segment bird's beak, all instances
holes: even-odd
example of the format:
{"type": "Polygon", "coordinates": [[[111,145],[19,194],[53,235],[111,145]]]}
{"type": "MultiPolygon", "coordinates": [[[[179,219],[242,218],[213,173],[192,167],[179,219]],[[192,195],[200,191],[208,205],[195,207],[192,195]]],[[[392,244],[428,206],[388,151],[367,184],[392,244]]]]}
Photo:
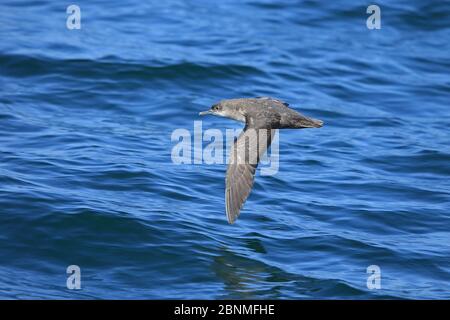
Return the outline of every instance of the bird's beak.
{"type": "Polygon", "coordinates": [[[210,114],[214,114],[213,113],[211,110],[207,110],[207,111],[200,112],[199,115],[201,116],[210,114]]]}
{"type": "Polygon", "coordinates": [[[307,117],[304,116],[300,121],[300,126],[303,128],[319,128],[323,126],[324,122],[320,120],[307,117]]]}

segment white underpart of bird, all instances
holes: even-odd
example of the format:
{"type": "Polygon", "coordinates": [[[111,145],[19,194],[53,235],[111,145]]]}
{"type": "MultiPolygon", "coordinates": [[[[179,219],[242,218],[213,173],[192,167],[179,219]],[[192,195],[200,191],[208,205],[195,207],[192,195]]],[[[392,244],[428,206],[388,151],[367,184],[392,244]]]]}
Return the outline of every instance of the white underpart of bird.
{"type": "Polygon", "coordinates": [[[199,113],[199,115],[212,115],[225,117],[245,123],[245,127],[235,142],[230,153],[230,157],[226,174],[225,205],[227,218],[229,223],[233,224],[239,216],[241,208],[251,192],[253,185],[255,173],[257,167],[260,159],[271,144],[276,129],[292,129],[319,128],[323,126],[323,121],[307,117],[290,108],[288,104],[280,100],[268,97],[258,97],[256,98],[242,98],[223,100],[215,104],[208,110],[199,113]]]}

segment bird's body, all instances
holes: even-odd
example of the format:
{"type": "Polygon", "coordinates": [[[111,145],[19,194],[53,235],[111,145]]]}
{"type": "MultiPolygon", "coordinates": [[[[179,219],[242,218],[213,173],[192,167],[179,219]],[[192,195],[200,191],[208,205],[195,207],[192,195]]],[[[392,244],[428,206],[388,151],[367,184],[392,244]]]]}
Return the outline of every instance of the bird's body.
{"type": "Polygon", "coordinates": [[[253,184],[254,176],[259,160],[270,145],[274,134],[274,130],[279,129],[286,129],[317,128],[323,125],[322,121],[305,117],[296,111],[288,107],[288,104],[280,100],[267,97],[259,98],[244,98],[224,100],[212,106],[210,110],[200,113],[200,115],[211,114],[230,118],[245,123],[245,128],[235,142],[230,154],[230,160],[227,168],[225,198],[226,198],[226,212],[229,223],[234,223],[238,216],[241,208],[251,191],[253,184]]]}

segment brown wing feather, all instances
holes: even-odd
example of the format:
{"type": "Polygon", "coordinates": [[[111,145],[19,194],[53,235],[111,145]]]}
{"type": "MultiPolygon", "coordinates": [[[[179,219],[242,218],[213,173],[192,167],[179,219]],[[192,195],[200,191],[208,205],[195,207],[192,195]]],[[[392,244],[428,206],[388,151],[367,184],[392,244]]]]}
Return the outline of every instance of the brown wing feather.
{"type": "Polygon", "coordinates": [[[253,185],[255,172],[260,158],[270,145],[274,131],[269,129],[263,129],[245,128],[234,144],[230,153],[230,157],[226,177],[226,189],[225,193],[226,203],[226,212],[229,224],[232,224],[237,218],[243,205],[250,193],[253,185]]]}

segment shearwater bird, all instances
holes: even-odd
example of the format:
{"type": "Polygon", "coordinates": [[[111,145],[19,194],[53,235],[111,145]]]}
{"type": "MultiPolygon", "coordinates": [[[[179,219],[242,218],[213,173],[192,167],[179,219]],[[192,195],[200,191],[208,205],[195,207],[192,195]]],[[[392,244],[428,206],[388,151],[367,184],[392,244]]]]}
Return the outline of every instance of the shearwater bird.
{"type": "Polygon", "coordinates": [[[255,98],[242,98],[223,100],[215,104],[208,110],[199,113],[199,115],[206,115],[208,114],[225,117],[245,123],[244,129],[236,140],[230,152],[230,156],[226,176],[225,198],[226,202],[226,213],[229,224],[233,224],[237,218],[243,205],[250,193],[253,185],[255,172],[260,158],[270,145],[276,129],[292,129],[315,128],[322,127],[323,121],[307,117],[288,107],[289,104],[277,99],[266,97],[259,97],[255,98]]]}

